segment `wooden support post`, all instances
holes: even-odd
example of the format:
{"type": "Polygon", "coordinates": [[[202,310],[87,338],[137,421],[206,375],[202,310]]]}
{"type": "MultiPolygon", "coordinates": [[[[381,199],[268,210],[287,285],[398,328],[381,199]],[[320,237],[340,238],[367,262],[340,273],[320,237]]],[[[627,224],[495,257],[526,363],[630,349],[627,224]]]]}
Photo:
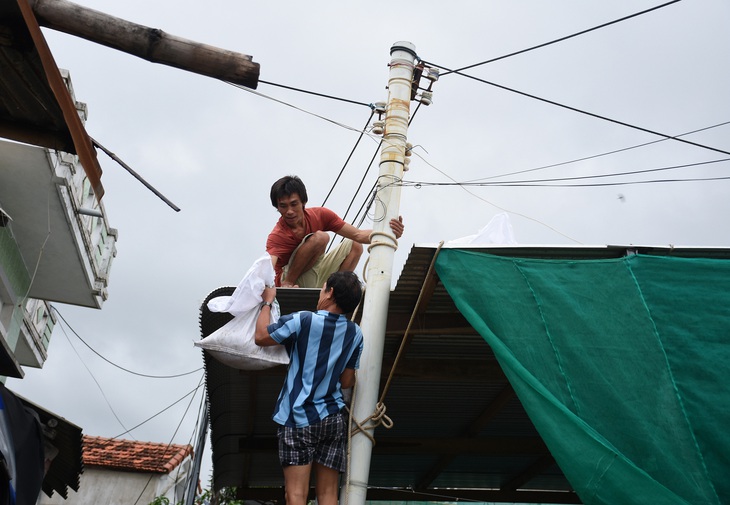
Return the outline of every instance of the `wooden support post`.
{"type": "Polygon", "coordinates": [[[39,25],[86,39],[136,56],[152,62],[159,63],[255,89],[258,83],[260,65],[252,61],[251,56],[222,49],[170,35],[159,29],[155,29],[140,25],[64,0],[28,0],[38,21],[39,25]]]}

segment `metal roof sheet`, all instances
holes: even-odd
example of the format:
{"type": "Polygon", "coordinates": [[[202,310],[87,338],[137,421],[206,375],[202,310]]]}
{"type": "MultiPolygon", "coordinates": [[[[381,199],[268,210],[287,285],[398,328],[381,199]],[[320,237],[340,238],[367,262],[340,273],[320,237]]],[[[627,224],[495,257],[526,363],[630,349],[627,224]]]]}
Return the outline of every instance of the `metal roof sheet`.
{"type": "MultiPolygon", "coordinates": [[[[385,397],[387,413],[394,423],[393,429],[376,428],[367,496],[369,500],[468,500],[533,503],[581,503],[528,417],[497,362],[490,347],[464,319],[434,272],[428,272],[438,246],[413,246],[390,298],[381,381],[382,391],[411,318],[411,331],[385,397]]],[[[204,353],[209,400],[214,487],[237,486],[246,499],[282,499],[283,479],[277,456],[276,426],[270,418],[285,372],[282,366],[255,372],[234,370],[204,353]]],[[[730,258],[730,251],[721,248],[636,246],[459,246],[493,254],[518,257],[586,260],[619,257],[632,253],[730,258]]],[[[276,294],[283,313],[312,309],[317,303],[318,289],[279,289],[276,294]]],[[[201,308],[201,331],[206,336],[232,316],[207,312],[205,302],[201,308]]],[[[233,293],[233,286],[216,289],[208,298],[233,293]]]]}

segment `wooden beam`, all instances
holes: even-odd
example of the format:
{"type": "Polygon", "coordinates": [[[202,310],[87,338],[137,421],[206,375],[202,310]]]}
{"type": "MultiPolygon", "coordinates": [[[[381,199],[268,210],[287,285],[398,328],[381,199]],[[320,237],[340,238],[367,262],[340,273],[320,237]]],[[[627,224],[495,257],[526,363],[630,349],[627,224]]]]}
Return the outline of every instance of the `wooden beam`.
{"type": "Polygon", "coordinates": [[[87,133],[76,109],[76,105],[72,99],[39,26],[30,6],[28,0],[17,0],[17,5],[20,11],[31,39],[39,58],[49,87],[62,113],[63,120],[73,142],[73,152],[78,156],[84,171],[98,201],[100,202],[104,194],[104,190],[101,180],[102,171],[90,138],[87,133]]]}
{"type": "Polygon", "coordinates": [[[166,65],[255,89],[258,83],[260,67],[258,63],[253,62],[251,56],[203,44],[168,34],[161,30],[147,27],[102,13],[65,0],[28,0],[40,25],[89,40],[136,56],[149,61],[166,65]]]}

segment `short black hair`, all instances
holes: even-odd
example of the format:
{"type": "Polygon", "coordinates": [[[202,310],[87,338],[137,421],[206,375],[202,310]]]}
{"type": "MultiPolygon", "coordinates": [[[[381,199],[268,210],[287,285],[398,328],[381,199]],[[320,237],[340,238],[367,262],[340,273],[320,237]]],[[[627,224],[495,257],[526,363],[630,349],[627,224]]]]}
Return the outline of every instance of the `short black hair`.
{"type": "Polygon", "coordinates": [[[303,205],[307,203],[308,199],[306,188],[303,182],[299,177],[293,175],[289,175],[279,179],[272,185],[270,193],[271,202],[274,207],[278,209],[278,202],[280,198],[289,196],[296,193],[299,197],[303,205]]]}
{"type": "Polygon", "coordinates": [[[339,271],[331,274],[326,283],[326,290],[332,289],[335,302],[340,309],[345,313],[351,313],[359,305],[362,295],[362,287],[359,279],[355,273],[351,271],[339,271]]]}

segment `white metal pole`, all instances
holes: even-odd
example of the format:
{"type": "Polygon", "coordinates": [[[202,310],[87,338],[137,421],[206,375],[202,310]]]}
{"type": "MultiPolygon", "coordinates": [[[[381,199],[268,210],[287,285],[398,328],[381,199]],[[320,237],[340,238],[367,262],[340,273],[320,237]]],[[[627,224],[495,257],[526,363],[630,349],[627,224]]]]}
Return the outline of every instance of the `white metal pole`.
{"type": "MultiPolygon", "coordinates": [[[[389,300],[394,253],[397,244],[389,225],[390,220],[399,216],[400,186],[404,170],[407,131],[410,114],[411,91],[416,55],[415,46],[409,42],[401,41],[392,45],[385,123],[376,198],[373,206],[375,214],[366,279],[366,286],[361,325],[365,340],[358,373],[353,407],[353,418],[362,423],[375,411],[379,389],[385,331],[389,300]]],[[[343,487],[343,505],[364,505],[366,498],[372,447],[372,441],[363,433],[358,433],[351,439],[350,454],[349,485],[343,487]]],[[[371,436],[374,430],[372,426],[367,430],[371,436]]]]}

